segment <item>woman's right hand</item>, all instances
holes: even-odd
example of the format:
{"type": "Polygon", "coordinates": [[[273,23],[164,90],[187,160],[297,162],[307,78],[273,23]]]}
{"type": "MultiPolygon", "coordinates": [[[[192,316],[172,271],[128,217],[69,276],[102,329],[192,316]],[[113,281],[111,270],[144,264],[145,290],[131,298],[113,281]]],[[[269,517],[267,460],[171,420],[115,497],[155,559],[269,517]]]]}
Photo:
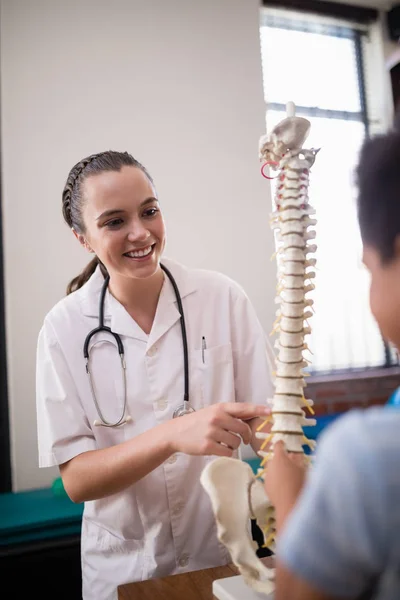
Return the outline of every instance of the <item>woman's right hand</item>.
{"type": "Polygon", "coordinates": [[[242,441],[246,444],[250,443],[252,434],[251,428],[245,421],[260,417],[264,418],[271,413],[267,406],[259,406],[248,403],[221,403],[206,407],[196,412],[182,416],[170,421],[171,446],[174,452],[180,452],[191,455],[213,455],[231,457],[233,453],[240,445],[242,441]]]}
{"type": "Polygon", "coordinates": [[[225,403],[213,405],[190,414],[170,420],[116,445],[105,448],[83,452],[61,465],[60,469],[66,491],[73,502],[79,503],[102,498],[118,493],[140,480],[162,464],[175,452],[180,452],[193,455],[207,455],[232,456],[233,450],[239,447],[242,439],[246,443],[250,442],[251,434],[250,427],[246,422],[258,417],[265,417],[271,413],[269,407],[243,403],[225,403]]]}

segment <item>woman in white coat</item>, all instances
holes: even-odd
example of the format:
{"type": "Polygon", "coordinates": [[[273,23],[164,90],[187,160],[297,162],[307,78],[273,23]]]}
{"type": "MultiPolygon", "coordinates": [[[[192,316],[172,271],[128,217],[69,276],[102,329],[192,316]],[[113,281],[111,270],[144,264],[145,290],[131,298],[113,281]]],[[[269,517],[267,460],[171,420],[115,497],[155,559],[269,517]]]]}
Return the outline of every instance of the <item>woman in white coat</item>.
{"type": "Polygon", "coordinates": [[[189,269],[173,261],[162,258],[165,241],[165,228],[153,181],[146,169],[129,154],[109,151],[85,158],[71,169],[63,193],[63,216],[78,240],[94,257],[89,266],[68,286],[67,295],[46,316],[38,338],[37,363],[37,406],[40,467],[59,466],[65,489],[72,501],[84,504],[82,531],[83,600],[116,600],[118,584],[225,564],[230,560],[225,549],[217,540],[215,522],[210,503],[198,480],[204,467],[215,456],[236,456],[241,442],[255,444],[254,429],[268,411],[266,404],[272,392],[266,336],[248,299],[240,286],[226,276],[210,271],[189,269]],[[182,405],[185,386],[182,325],[174,287],[161,265],[172,274],[181,296],[187,340],[189,402],[195,412],[173,419],[174,411],[182,405]],[[86,336],[99,325],[99,300],[106,276],[110,278],[104,295],[104,325],[120,336],[124,350],[125,372],[122,366],[117,343],[110,331],[102,331],[91,337],[88,347],[91,378],[87,374],[83,350],[86,336]]]}

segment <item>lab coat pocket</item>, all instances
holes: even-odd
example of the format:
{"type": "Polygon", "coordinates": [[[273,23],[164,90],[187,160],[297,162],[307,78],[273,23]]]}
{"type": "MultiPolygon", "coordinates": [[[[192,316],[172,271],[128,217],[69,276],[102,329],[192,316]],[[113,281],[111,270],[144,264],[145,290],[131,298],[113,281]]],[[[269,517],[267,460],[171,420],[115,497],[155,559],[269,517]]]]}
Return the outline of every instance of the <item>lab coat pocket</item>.
{"type": "Polygon", "coordinates": [[[231,343],[207,348],[203,350],[202,374],[202,384],[203,400],[204,406],[222,402],[235,402],[234,368],[231,343]]]}
{"type": "Polygon", "coordinates": [[[83,519],[82,524],[82,547],[83,587],[87,592],[87,598],[96,598],[112,597],[111,590],[124,583],[142,580],[148,578],[145,569],[145,564],[143,546],[143,540],[127,539],[122,538],[93,523],[83,519]]]}

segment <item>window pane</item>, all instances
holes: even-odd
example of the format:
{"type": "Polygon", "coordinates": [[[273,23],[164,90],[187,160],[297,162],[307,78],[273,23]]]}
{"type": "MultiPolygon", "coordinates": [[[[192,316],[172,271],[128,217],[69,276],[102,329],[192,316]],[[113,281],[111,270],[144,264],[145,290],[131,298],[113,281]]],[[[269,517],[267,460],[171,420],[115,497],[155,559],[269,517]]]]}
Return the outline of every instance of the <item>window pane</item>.
{"type": "Polygon", "coordinates": [[[357,112],[361,111],[354,40],[347,38],[266,26],[260,28],[264,83],[265,101],[286,104],[289,99],[299,106],[307,106],[335,110],[357,112]]]}
{"type": "MultiPolygon", "coordinates": [[[[313,370],[327,370],[382,365],[384,361],[384,350],[379,331],[369,309],[368,276],[361,262],[362,250],[356,214],[356,194],[354,170],[365,133],[363,124],[358,122],[310,117],[311,132],[303,147],[321,148],[311,172],[309,193],[311,205],[315,207],[317,222],[317,266],[315,282],[316,288],[313,293],[315,314],[310,322],[312,333],[306,341],[314,354],[310,356],[313,370]]],[[[285,116],[283,112],[267,111],[267,132],[285,116]]]]}

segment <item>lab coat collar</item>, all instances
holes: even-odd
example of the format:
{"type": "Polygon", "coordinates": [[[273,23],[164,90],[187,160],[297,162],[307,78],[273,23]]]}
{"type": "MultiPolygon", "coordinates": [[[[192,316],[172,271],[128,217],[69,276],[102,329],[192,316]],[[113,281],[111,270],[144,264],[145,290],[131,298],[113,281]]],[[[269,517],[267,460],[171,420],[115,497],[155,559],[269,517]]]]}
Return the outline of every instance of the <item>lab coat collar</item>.
{"type": "MultiPolygon", "coordinates": [[[[113,332],[131,337],[147,342],[148,348],[152,345],[173,326],[180,317],[175,294],[173,287],[166,274],[162,288],[152,329],[148,337],[117,300],[107,292],[105,297],[104,310],[105,324],[111,327],[113,332]]],[[[104,279],[99,266],[90,279],[81,289],[76,292],[80,297],[82,311],[85,316],[95,319],[93,327],[98,324],[100,294],[104,279]]],[[[163,258],[162,262],[172,274],[177,284],[182,299],[197,290],[197,283],[193,271],[170,259],[163,258]]]]}

